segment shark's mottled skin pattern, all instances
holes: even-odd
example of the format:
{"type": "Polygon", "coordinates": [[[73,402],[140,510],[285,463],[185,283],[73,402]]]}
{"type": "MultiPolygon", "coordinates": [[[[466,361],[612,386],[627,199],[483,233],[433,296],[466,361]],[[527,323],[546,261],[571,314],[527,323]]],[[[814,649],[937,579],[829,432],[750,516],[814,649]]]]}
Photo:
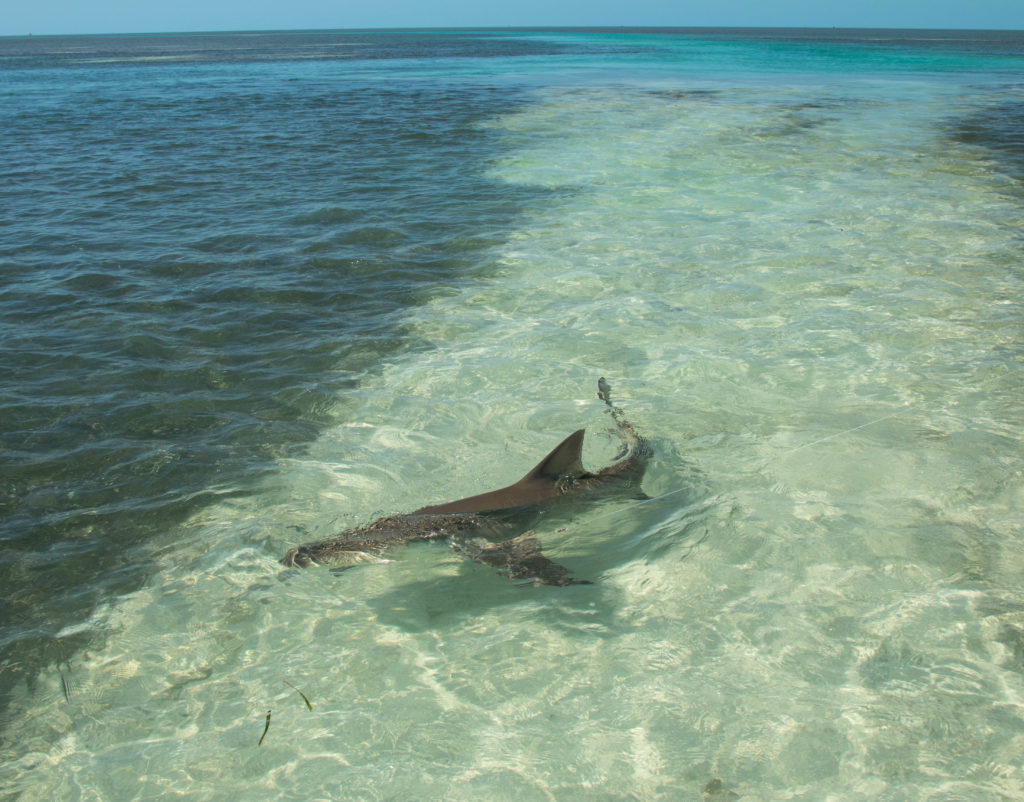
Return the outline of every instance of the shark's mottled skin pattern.
{"type": "Polygon", "coordinates": [[[621,410],[611,404],[609,387],[603,378],[599,382],[599,396],[607,405],[623,443],[622,451],[611,465],[595,473],[585,470],[580,459],[585,430],[579,430],[570,435],[519,481],[505,488],[451,502],[421,508],[411,513],[381,518],[365,526],[347,530],[330,539],[302,545],[289,551],[281,561],[286,566],[299,567],[342,561],[352,562],[362,556],[373,556],[390,547],[418,540],[449,538],[457,550],[474,560],[497,568],[511,578],[532,579],[541,584],[564,585],[586,583],[571,576],[568,569],[551,561],[541,553],[539,541],[532,530],[525,531],[520,519],[527,518],[531,508],[568,495],[588,495],[607,488],[632,488],[637,492],[651,452],[649,445],[622,416],[621,410]]]}

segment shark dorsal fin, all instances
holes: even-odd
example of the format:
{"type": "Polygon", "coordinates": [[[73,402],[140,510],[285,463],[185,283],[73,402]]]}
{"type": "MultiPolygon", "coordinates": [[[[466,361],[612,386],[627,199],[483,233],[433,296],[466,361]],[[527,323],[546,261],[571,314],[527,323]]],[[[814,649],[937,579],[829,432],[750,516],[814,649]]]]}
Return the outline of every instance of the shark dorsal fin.
{"type": "Polygon", "coordinates": [[[586,473],[582,466],[581,455],[584,433],[582,429],[570,435],[519,481],[505,488],[443,504],[420,508],[413,514],[445,514],[487,512],[514,508],[538,502],[558,494],[559,480],[563,477],[579,478],[586,473]]]}
{"type": "Polygon", "coordinates": [[[563,476],[578,476],[585,473],[582,463],[582,448],[585,430],[580,429],[570,435],[548,454],[542,461],[523,477],[522,481],[544,479],[554,481],[563,476]]]}

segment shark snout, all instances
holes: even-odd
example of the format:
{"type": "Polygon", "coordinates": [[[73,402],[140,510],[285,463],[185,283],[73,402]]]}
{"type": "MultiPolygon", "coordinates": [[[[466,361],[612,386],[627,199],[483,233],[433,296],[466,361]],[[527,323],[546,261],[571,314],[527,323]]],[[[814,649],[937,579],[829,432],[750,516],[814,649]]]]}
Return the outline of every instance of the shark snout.
{"type": "Polygon", "coordinates": [[[280,560],[281,564],[290,567],[298,567],[305,568],[314,564],[314,562],[303,547],[297,547],[288,551],[284,557],[280,560]]]}

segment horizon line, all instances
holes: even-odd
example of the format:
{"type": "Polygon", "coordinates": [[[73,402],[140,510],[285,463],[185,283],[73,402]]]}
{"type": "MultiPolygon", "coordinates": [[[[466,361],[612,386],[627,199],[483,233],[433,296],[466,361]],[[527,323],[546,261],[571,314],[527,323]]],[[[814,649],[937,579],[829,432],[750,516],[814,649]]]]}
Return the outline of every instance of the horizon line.
{"type": "Polygon", "coordinates": [[[356,33],[390,32],[397,33],[440,32],[588,32],[699,31],[821,31],[848,32],[871,31],[971,33],[1024,33],[1024,28],[993,28],[985,27],[957,28],[856,26],[807,26],[773,25],[756,26],[718,25],[682,26],[674,25],[588,25],[574,26],[558,25],[546,26],[525,25],[521,26],[425,26],[301,28],[246,28],[213,30],[193,29],[158,31],[113,31],[101,32],[0,34],[1,39],[88,36],[106,37],[143,36],[206,36],[247,34],[356,33]]]}

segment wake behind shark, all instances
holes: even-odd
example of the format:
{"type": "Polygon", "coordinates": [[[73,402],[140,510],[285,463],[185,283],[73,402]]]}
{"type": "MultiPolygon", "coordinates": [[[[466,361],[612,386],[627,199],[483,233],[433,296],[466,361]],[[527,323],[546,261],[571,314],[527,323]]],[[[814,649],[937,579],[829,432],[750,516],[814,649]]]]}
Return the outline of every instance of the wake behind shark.
{"type": "Polygon", "coordinates": [[[353,562],[380,554],[389,547],[420,540],[449,538],[454,548],[471,559],[496,568],[512,579],[532,579],[537,583],[554,585],[589,584],[572,576],[567,568],[543,556],[537,534],[529,527],[531,522],[560,498],[593,496],[609,490],[633,490],[637,494],[651,451],[648,442],[625,420],[620,409],[611,403],[609,386],[603,377],[598,382],[598,397],[606,403],[623,446],[612,464],[593,474],[582,466],[583,428],[568,436],[518,482],[500,489],[442,504],[423,507],[410,513],[381,518],[367,525],[342,532],[337,537],[292,548],[281,561],[285,566],[298,567],[337,562],[353,562]]]}

